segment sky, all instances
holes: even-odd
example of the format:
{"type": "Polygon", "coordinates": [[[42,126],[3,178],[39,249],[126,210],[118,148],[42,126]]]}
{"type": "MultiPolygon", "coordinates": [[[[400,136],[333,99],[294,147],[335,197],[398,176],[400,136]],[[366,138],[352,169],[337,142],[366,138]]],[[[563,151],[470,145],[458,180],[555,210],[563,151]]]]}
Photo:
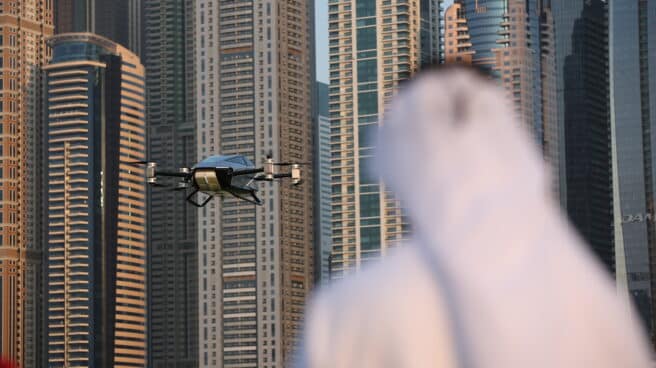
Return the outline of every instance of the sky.
{"type": "MultiPolygon", "coordinates": [[[[316,0],[315,7],[315,18],[316,36],[315,40],[316,54],[316,66],[317,80],[324,83],[328,83],[328,62],[329,58],[328,41],[328,0],[316,0]]],[[[445,8],[454,2],[452,0],[445,0],[443,3],[445,8]]]]}
{"type": "Polygon", "coordinates": [[[328,0],[316,0],[315,7],[316,47],[316,66],[317,80],[324,83],[328,83],[328,61],[329,57],[328,42],[328,0]]]}

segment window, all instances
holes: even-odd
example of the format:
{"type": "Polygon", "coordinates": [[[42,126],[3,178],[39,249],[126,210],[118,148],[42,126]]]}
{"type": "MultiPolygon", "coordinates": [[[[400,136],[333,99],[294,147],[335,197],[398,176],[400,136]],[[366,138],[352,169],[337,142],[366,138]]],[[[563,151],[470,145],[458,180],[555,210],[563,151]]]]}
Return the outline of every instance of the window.
{"type": "Polygon", "coordinates": [[[357,62],[358,81],[359,83],[376,81],[377,75],[377,59],[371,60],[365,60],[357,62]]]}
{"type": "Polygon", "coordinates": [[[364,92],[358,94],[358,114],[361,115],[375,114],[378,113],[378,96],[377,92],[364,92]]]}
{"type": "Polygon", "coordinates": [[[357,47],[359,51],[365,50],[376,49],[376,27],[370,27],[368,28],[361,28],[357,30],[357,47]]]}
{"type": "Polygon", "coordinates": [[[376,0],[356,0],[356,17],[360,17],[375,16],[376,14],[376,0]]]}
{"type": "Polygon", "coordinates": [[[372,250],[379,249],[381,240],[380,231],[380,227],[366,227],[361,229],[361,249],[366,251],[367,250],[372,250]]]}

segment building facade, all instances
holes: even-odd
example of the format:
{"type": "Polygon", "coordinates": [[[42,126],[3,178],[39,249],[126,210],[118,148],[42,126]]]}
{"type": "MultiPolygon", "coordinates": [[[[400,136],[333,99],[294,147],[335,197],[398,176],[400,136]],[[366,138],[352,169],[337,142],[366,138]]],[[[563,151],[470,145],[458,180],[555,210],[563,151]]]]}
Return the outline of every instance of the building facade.
{"type": "MultiPolygon", "coordinates": [[[[198,287],[197,210],[181,198],[179,193],[154,188],[150,191],[149,208],[149,332],[149,358],[151,367],[196,367],[198,363],[198,287]]],[[[168,168],[191,167],[197,162],[196,134],[194,52],[194,0],[144,0],[144,62],[147,72],[146,82],[148,99],[147,108],[149,161],[157,162],[160,167],[168,168]]]]}
{"type": "Polygon", "coordinates": [[[42,117],[43,89],[40,68],[48,62],[50,53],[45,40],[53,34],[53,9],[51,0],[0,2],[0,151],[2,155],[0,164],[0,355],[14,361],[21,367],[40,367],[42,336],[42,255],[39,208],[41,202],[39,188],[41,147],[39,143],[42,117]]]}
{"type": "Polygon", "coordinates": [[[317,94],[316,108],[317,114],[314,139],[315,181],[315,268],[316,280],[323,284],[329,281],[331,270],[330,265],[332,246],[331,221],[331,170],[330,165],[331,161],[330,144],[330,122],[328,110],[328,85],[317,81],[317,94]]]}
{"type": "Polygon", "coordinates": [[[456,64],[471,65],[473,61],[472,58],[473,53],[470,33],[467,25],[467,21],[462,3],[456,2],[446,9],[444,17],[444,34],[445,64],[456,64]]]}
{"type": "Polygon", "coordinates": [[[107,39],[88,33],[61,34],[50,41],[53,51],[53,60],[45,67],[48,99],[47,114],[47,166],[48,184],[43,187],[47,192],[48,302],[48,367],[146,367],[146,192],[143,168],[130,163],[146,159],[145,100],[144,69],[137,56],[125,48],[107,39]]]}
{"type": "MultiPolygon", "coordinates": [[[[263,206],[256,206],[229,197],[213,200],[198,212],[199,274],[199,367],[281,367],[293,359],[292,353],[301,327],[304,305],[313,283],[314,274],[313,205],[313,174],[311,166],[304,166],[304,184],[293,187],[288,183],[264,183],[259,185],[263,206]]],[[[314,82],[313,35],[313,4],[310,0],[288,1],[260,0],[224,1],[196,0],[197,139],[199,159],[215,154],[242,154],[258,165],[270,156],[277,161],[312,162],[314,82]]]]}
{"type": "Polygon", "coordinates": [[[55,29],[57,33],[85,32],[91,30],[91,21],[92,17],[91,13],[92,7],[92,2],[88,0],[53,0],[55,8],[55,29]]]}
{"type": "Polygon", "coordinates": [[[514,106],[518,116],[528,129],[541,149],[552,170],[554,196],[560,197],[560,183],[562,152],[563,148],[562,139],[563,128],[559,125],[555,115],[557,110],[554,38],[554,23],[551,8],[547,2],[515,0],[493,0],[481,1],[458,0],[446,10],[445,37],[446,62],[472,65],[485,71],[500,82],[514,106]]]}
{"type": "Polygon", "coordinates": [[[611,273],[615,269],[613,223],[613,198],[612,183],[608,61],[608,18],[606,1],[598,0],[588,1],[550,0],[554,22],[554,36],[556,53],[558,124],[563,127],[565,148],[560,151],[564,156],[561,160],[561,200],[572,222],[611,273]]]}
{"type": "Polygon", "coordinates": [[[653,133],[656,128],[656,2],[644,0],[609,1],[609,20],[611,121],[613,144],[613,172],[616,275],[619,287],[630,295],[645,326],[654,341],[656,304],[653,273],[656,261],[654,196],[656,192],[656,138],[653,133]]]}
{"type": "Polygon", "coordinates": [[[407,80],[424,65],[438,62],[440,58],[440,43],[439,24],[442,1],[413,1],[356,0],[329,3],[329,29],[330,81],[329,100],[331,156],[332,248],[331,264],[332,276],[338,278],[359,268],[364,263],[384,255],[389,248],[399,243],[409,232],[408,224],[399,202],[369,169],[373,167],[376,133],[387,104],[403,81],[407,80]]]}
{"type": "Polygon", "coordinates": [[[72,32],[90,32],[100,35],[126,47],[141,56],[142,0],[53,0],[55,8],[55,32],[58,34],[72,32]]]}

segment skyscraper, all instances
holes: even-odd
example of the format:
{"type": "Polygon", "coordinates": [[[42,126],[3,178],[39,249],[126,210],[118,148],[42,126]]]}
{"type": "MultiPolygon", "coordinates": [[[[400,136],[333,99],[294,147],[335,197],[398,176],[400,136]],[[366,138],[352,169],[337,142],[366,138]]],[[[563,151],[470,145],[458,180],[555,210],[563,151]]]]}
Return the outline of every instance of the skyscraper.
{"type": "MultiPolygon", "coordinates": [[[[153,188],[150,193],[149,216],[149,331],[149,358],[151,367],[196,367],[198,363],[198,290],[197,210],[181,199],[179,193],[153,188]]],[[[194,48],[195,39],[193,18],[195,14],[192,0],[145,0],[144,64],[147,70],[147,85],[148,97],[147,108],[149,160],[165,168],[189,167],[196,162],[197,150],[196,146],[194,48]]]]}
{"type": "Polygon", "coordinates": [[[146,367],[146,193],[143,169],[129,162],[145,160],[146,153],[144,69],[136,55],[110,40],[88,33],[61,34],[52,39],[53,59],[46,69],[48,101],[48,143],[47,148],[48,184],[43,188],[47,190],[48,264],[48,367],[146,367]]]}
{"type": "Polygon", "coordinates": [[[562,129],[555,117],[557,107],[555,78],[556,78],[553,28],[553,19],[550,6],[546,2],[518,0],[457,0],[446,12],[445,34],[446,62],[473,65],[486,71],[497,79],[504,88],[518,115],[525,124],[541,148],[546,159],[551,165],[554,177],[553,190],[556,196],[560,196],[560,165],[562,145],[562,129]]]}
{"type": "Polygon", "coordinates": [[[91,30],[91,26],[90,22],[92,18],[91,12],[92,8],[92,1],[88,0],[53,0],[55,8],[55,29],[57,33],[85,32],[91,30]]]}
{"type": "Polygon", "coordinates": [[[57,34],[72,32],[89,32],[97,34],[109,39],[129,49],[139,55],[141,54],[141,14],[142,0],[54,0],[55,10],[55,30],[57,34]]]}
{"type": "Polygon", "coordinates": [[[41,154],[40,135],[42,117],[43,87],[39,68],[49,61],[50,54],[45,40],[53,34],[53,18],[51,0],[0,2],[0,151],[2,155],[0,162],[0,224],[0,355],[13,360],[22,367],[36,367],[40,365],[42,297],[41,246],[41,234],[38,230],[40,195],[39,191],[40,173],[39,158],[41,154]]]}
{"type": "Polygon", "coordinates": [[[611,109],[611,123],[613,142],[613,172],[616,275],[619,287],[631,296],[643,321],[653,340],[655,336],[656,294],[653,272],[656,262],[656,237],[654,199],[656,192],[656,107],[656,2],[644,0],[609,1],[609,14],[611,109]]]}
{"type": "MultiPolygon", "coordinates": [[[[287,183],[263,183],[259,185],[263,206],[256,206],[231,198],[215,199],[199,211],[199,366],[204,367],[280,367],[290,361],[300,328],[305,300],[312,286],[314,274],[313,207],[313,174],[311,166],[304,166],[304,184],[293,187],[287,183]]],[[[258,165],[270,155],[276,161],[312,162],[314,79],[312,53],[313,8],[310,0],[292,2],[267,0],[224,1],[198,0],[196,6],[197,134],[199,159],[215,154],[243,154],[258,165]]]]}
{"type": "Polygon", "coordinates": [[[328,85],[317,81],[317,97],[316,108],[317,114],[314,140],[315,180],[315,269],[316,279],[323,283],[327,282],[330,277],[330,264],[332,245],[331,222],[331,172],[330,165],[331,161],[330,146],[330,123],[328,109],[328,85]]]}
{"type": "Polygon", "coordinates": [[[386,107],[401,82],[407,80],[424,65],[436,62],[440,59],[439,25],[441,1],[434,0],[410,1],[353,0],[329,4],[330,88],[329,104],[331,148],[332,236],[333,250],[331,266],[333,278],[360,268],[361,263],[385,255],[388,248],[395,245],[407,234],[409,229],[399,202],[369,170],[372,166],[376,133],[386,107]]]}
{"type": "Polygon", "coordinates": [[[613,242],[613,207],[609,103],[607,6],[604,0],[550,0],[554,22],[554,34],[556,53],[558,124],[563,127],[565,148],[561,173],[561,198],[571,221],[610,271],[614,269],[615,264],[613,242]]]}
{"type": "Polygon", "coordinates": [[[472,56],[474,53],[471,49],[471,38],[467,24],[467,20],[465,16],[463,7],[461,3],[457,2],[446,8],[444,19],[444,36],[445,58],[445,63],[450,64],[457,64],[472,65],[472,56]]]}

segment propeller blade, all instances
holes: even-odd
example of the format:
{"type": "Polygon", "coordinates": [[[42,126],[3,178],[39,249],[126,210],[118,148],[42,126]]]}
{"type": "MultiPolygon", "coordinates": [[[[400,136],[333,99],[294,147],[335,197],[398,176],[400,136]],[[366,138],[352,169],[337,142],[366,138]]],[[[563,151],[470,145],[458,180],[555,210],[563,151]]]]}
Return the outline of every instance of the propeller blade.
{"type": "Polygon", "coordinates": [[[157,188],[161,188],[167,191],[174,191],[174,192],[186,190],[187,189],[186,187],[182,187],[166,185],[158,183],[151,183],[150,186],[153,187],[157,188]]]}
{"type": "Polygon", "coordinates": [[[122,161],[120,162],[124,164],[135,165],[146,165],[150,162],[148,161],[122,161]]]}
{"type": "Polygon", "coordinates": [[[287,162],[284,162],[280,163],[273,163],[274,166],[287,166],[298,165],[305,166],[312,165],[312,163],[306,162],[299,162],[291,163],[287,162]]]}

